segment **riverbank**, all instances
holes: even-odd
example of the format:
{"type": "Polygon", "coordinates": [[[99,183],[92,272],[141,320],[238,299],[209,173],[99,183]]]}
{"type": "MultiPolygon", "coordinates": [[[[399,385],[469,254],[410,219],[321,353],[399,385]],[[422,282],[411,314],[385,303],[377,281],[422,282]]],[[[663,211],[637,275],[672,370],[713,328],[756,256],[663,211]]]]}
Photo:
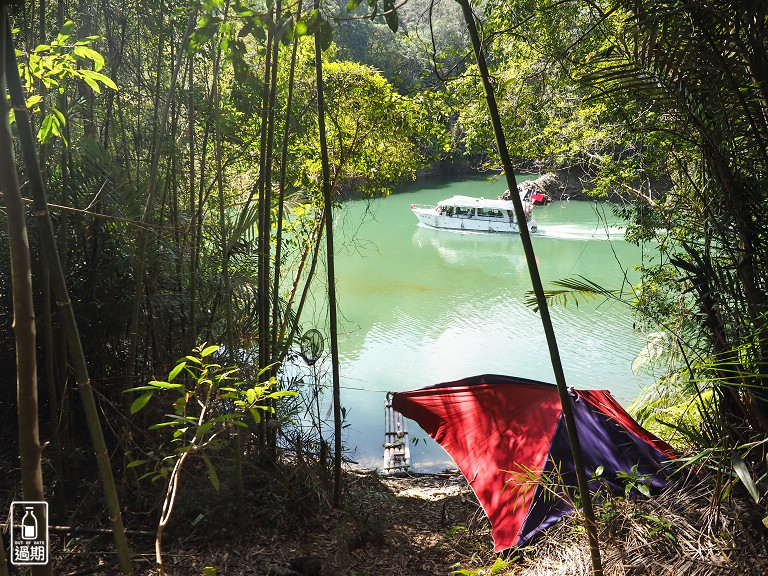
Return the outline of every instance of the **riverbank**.
{"type": "MultiPolygon", "coordinates": [[[[631,202],[636,200],[636,194],[627,190],[614,190],[606,195],[594,195],[597,173],[584,166],[574,166],[555,168],[547,168],[535,162],[516,163],[516,171],[532,178],[517,183],[520,191],[536,190],[547,194],[550,200],[607,200],[613,202],[631,202]]],[[[415,184],[419,185],[435,180],[477,177],[501,177],[501,170],[482,168],[480,162],[461,161],[442,164],[417,171],[415,184]]],[[[635,182],[632,187],[643,191],[644,195],[658,196],[670,188],[671,182],[658,180],[650,182],[635,182]]]]}
{"type": "MultiPolygon", "coordinates": [[[[346,472],[343,507],[336,509],[329,504],[325,490],[311,491],[307,471],[289,466],[272,472],[270,481],[250,485],[246,525],[241,529],[221,524],[226,515],[209,515],[195,523],[190,508],[224,509],[227,505],[227,498],[196,500],[189,488],[179,496],[186,503],[174,519],[164,558],[168,575],[272,576],[424,576],[429,575],[588,576],[591,571],[590,557],[580,518],[571,517],[554,525],[530,546],[509,554],[495,555],[488,521],[464,478],[456,473],[385,478],[369,472],[346,472]],[[263,494],[269,493],[273,507],[260,509],[255,503],[267,504],[263,494]],[[314,501],[302,500],[310,492],[314,501]]],[[[602,559],[606,575],[701,576],[761,575],[768,573],[768,547],[756,508],[735,492],[723,503],[712,497],[715,479],[702,473],[683,479],[655,499],[612,500],[597,507],[602,559]]],[[[57,574],[116,574],[109,541],[103,536],[68,537],[66,547],[57,547],[57,574]]],[[[131,540],[138,575],[155,575],[152,538],[131,540]]]]}

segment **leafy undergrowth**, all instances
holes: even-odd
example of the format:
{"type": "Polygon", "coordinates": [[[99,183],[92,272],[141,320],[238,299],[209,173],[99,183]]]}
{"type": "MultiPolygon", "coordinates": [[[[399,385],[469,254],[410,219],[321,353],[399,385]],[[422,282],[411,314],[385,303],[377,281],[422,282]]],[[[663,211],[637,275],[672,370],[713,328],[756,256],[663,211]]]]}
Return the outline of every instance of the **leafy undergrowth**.
{"type": "MultiPolygon", "coordinates": [[[[218,493],[204,486],[204,468],[191,472],[179,495],[178,509],[169,527],[164,556],[168,575],[374,576],[459,575],[571,576],[591,574],[590,558],[582,525],[577,516],[557,524],[531,546],[507,555],[494,555],[489,523],[466,481],[456,473],[395,478],[350,471],[345,474],[343,505],[339,510],[330,505],[328,485],[295,465],[251,475],[246,482],[246,507],[240,510],[225,481],[218,493]],[[241,524],[235,519],[242,512],[241,524]]],[[[710,479],[700,477],[673,485],[666,493],[649,500],[631,501],[616,499],[598,506],[602,559],[606,575],[693,576],[760,575],[768,573],[768,546],[758,510],[744,500],[731,499],[714,507],[710,479]]],[[[57,575],[118,574],[109,536],[89,534],[55,534],[54,549],[57,575]]],[[[130,537],[137,575],[155,575],[153,536],[137,534],[130,537]]],[[[151,513],[142,516],[127,511],[125,524],[152,532],[151,513]]]]}

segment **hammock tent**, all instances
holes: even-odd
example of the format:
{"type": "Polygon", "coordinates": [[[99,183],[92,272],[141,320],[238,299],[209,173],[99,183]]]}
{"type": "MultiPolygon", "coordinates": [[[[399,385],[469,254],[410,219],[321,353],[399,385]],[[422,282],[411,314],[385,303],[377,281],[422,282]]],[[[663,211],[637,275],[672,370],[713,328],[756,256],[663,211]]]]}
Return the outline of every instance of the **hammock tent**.
{"type": "MultiPolygon", "coordinates": [[[[395,393],[392,398],[393,409],[416,422],[447,451],[469,482],[491,522],[496,552],[524,544],[555,522],[573,511],[572,502],[578,491],[574,464],[557,389],[553,384],[499,375],[482,375],[406,392],[395,393]]],[[[625,488],[621,473],[632,473],[633,468],[652,493],[660,491],[668,481],[663,465],[673,458],[671,447],[640,426],[615,400],[607,390],[572,390],[570,395],[588,478],[601,466],[603,472],[589,483],[591,490],[606,489],[615,494],[624,494],[625,488]]]]}

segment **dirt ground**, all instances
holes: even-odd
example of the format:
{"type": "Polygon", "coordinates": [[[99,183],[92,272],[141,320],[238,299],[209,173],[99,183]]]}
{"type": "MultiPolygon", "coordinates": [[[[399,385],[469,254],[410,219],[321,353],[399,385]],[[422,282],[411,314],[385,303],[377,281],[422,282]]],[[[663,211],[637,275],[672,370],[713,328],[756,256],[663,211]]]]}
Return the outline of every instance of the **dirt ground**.
{"type": "MultiPolygon", "coordinates": [[[[275,506],[269,509],[275,516],[247,523],[243,529],[232,530],[216,524],[216,517],[223,518],[227,494],[218,494],[219,507],[212,501],[200,506],[180,500],[173,530],[164,539],[164,564],[168,575],[272,576],[373,576],[442,575],[494,563],[495,558],[489,523],[463,477],[457,473],[399,477],[385,477],[366,472],[346,473],[343,507],[336,509],[317,492],[315,502],[287,502],[278,497],[279,490],[274,490],[275,506]],[[200,520],[200,514],[214,518],[200,520]],[[187,532],[196,519],[200,521],[187,532]]],[[[118,574],[109,536],[88,534],[56,534],[54,547],[62,552],[57,557],[56,575],[118,574]]],[[[154,537],[148,533],[129,536],[137,574],[157,574],[154,551],[154,537]]]]}
{"type": "MultiPolygon", "coordinates": [[[[170,576],[434,576],[454,574],[461,576],[588,576],[593,572],[582,522],[574,516],[556,524],[531,546],[507,556],[494,554],[489,522],[463,477],[457,473],[386,478],[372,472],[348,471],[345,475],[342,507],[331,506],[328,484],[298,467],[290,466],[247,478],[246,504],[240,510],[226,482],[218,492],[211,489],[201,469],[191,469],[186,486],[181,487],[174,514],[163,541],[165,572],[170,576]]],[[[605,576],[765,576],[768,572],[768,533],[761,509],[743,497],[717,502],[712,493],[712,478],[692,477],[651,499],[608,501],[597,509],[605,576]]],[[[120,574],[109,530],[73,532],[71,528],[51,533],[56,576],[115,575],[120,574]]],[[[158,490],[135,493],[124,514],[136,576],[156,576],[154,523],[159,505],[158,490]]],[[[71,525],[81,518],[108,528],[106,513],[86,504],[98,501],[98,482],[85,483],[80,505],[71,510],[71,525]]],[[[11,574],[28,574],[26,567],[11,574]]]]}

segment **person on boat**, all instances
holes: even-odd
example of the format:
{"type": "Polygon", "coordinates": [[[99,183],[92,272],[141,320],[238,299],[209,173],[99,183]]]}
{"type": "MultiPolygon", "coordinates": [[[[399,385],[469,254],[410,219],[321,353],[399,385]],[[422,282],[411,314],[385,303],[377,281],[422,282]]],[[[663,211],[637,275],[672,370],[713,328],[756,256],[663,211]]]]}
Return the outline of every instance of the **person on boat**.
{"type": "Polygon", "coordinates": [[[533,203],[531,202],[525,202],[524,205],[524,211],[526,215],[527,219],[528,217],[529,219],[532,212],[533,207],[533,203]]]}

